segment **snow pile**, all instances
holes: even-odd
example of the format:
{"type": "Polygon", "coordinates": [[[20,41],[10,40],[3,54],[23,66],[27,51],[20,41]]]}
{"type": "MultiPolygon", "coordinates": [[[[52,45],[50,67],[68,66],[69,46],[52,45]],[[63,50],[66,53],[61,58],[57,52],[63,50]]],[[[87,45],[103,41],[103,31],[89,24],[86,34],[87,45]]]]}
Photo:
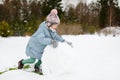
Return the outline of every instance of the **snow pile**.
{"type": "Polygon", "coordinates": [[[12,71],[7,72],[1,75],[3,76],[0,76],[0,80],[18,80],[16,79],[23,80],[46,80],[45,77],[34,73],[24,71],[20,70],[14,70],[12,71]]]}
{"type": "MultiPolygon", "coordinates": [[[[0,76],[0,80],[13,80],[17,79],[24,80],[120,80],[120,49],[120,37],[115,37],[109,36],[105,37],[105,36],[89,35],[67,36],[63,35],[65,36],[62,37],[69,41],[73,42],[73,48],[64,43],[59,43],[59,46],[56,48],[52,48],[52,46],[47,46],[43,55],[42,60],[43,63],[42,64],[43,74],[45,75],[40,75],[30,72],[21,70],[17,70],[6,72],[1,75],[0,76]]],[[[29,41],[29,37],[11,37],[9,38],[0,38],[0,52],[1,50],[0,57],[0,64],[1,64],[0,68],[0,72],[5,69],[11,67],[17,66],[17,62],[21,59],[26,57],[25,53],[25,49],[28,39],[29,41]]]]}
{"type": "Polygon", "coordinates": [[[100,31],[100,33],[105,35],[105,36],[109,35],[116,36],[120,35],[120,27],[107,27],[103,29],[100,31]]]}
{"type": "Polygon", "coordinates": [[[71,71],[73,67],[75,55],[74,55],[76,51],[73,51],[75,50],[66,44],[64,43],[60,43],[58,48],[53,48],[50,46],[47,47],[44,54],[42,59],[43,63],[42,65],[43,69],[43,72],[45,76],[52,80],[71,80],[71,73],[72,73],[71,71]],[[68,79],[63,79],[59,78],[62,77],[66,75],[70,77],[64,77],[66,78],[68,79]]]}

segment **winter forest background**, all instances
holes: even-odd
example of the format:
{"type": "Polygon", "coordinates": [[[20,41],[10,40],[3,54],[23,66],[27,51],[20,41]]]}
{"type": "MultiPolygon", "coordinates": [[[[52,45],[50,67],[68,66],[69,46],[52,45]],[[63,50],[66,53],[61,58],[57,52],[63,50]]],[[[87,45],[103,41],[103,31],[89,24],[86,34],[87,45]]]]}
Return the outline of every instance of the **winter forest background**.
{"type": "MultiPolygon", "coordinates": [[[[62,0],[22,0],[2,0],[1,4],[0,5],[0,36],[4,37],[11,36],[21,36],[32,35],[38,27],[41,22],[45,20],[51,9],[56,8],[59,12],[59,16],[61,20],[61,23],[58,28],[58,33],[63,34],[82,34],[89,33],[94,34],[92,33],[98,32],[102,29],[109,26],[120,26],[120,8],[118,0],[98,0],[95,2],[87,3],[83,0],[78,0],[78,4],[75,6],[72,4],[70,4],[63,8],[63,5],[62,0]]],[[[67,1],[66,2],[67,4],[67,1]]]]}

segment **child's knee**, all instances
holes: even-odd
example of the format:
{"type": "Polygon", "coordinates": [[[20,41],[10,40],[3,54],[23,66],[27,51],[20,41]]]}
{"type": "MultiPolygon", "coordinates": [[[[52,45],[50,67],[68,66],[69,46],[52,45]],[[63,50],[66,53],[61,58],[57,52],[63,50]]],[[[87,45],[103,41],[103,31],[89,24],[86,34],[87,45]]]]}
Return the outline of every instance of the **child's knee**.
{"type": "Polygon", "coordinates": [[[35,58],[31,58],[30,61],[32,63],[34,63],[36,59],[35,58]]]}

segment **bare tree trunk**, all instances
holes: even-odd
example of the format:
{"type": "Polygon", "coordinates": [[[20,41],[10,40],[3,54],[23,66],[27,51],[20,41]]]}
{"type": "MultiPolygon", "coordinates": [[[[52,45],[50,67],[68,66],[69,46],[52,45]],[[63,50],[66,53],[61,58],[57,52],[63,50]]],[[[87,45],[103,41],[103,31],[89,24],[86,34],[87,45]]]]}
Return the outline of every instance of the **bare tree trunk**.
{"type": "Polygon", "coordinates": [[[112,24],[112,8],[110,3],[110,9],[109,13],[110,11],[109,15],[110,13],[109,18],[109,25],[111,28],[112,24]]]}

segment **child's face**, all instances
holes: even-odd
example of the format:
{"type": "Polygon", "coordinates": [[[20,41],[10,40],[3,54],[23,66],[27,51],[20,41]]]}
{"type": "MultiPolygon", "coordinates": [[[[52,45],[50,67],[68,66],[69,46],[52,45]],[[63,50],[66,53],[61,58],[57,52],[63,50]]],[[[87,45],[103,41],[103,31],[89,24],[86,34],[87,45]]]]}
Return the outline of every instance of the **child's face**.
{"type": "Polygon", "coordinates": [[[55,30],[56,30],[58,25],[59,24],[55,24],[50,27],[55,30]]]}

